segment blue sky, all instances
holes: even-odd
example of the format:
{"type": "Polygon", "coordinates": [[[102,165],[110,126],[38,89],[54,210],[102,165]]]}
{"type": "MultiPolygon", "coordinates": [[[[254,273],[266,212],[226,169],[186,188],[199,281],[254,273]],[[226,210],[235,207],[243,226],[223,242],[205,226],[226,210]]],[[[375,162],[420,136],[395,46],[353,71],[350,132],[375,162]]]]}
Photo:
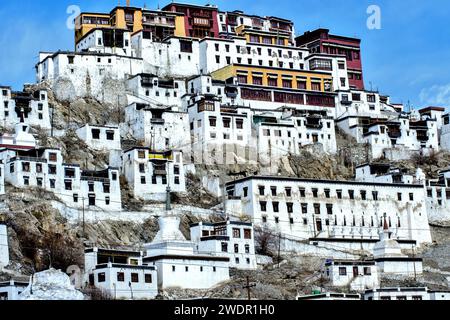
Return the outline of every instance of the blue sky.
{"type": "MultiPolygon", "coordinates": [[[[446,0],[425,1],[421,0],[296,0],[260,0],[256,1],[244,0],[217,0],[210,3],[217,4],[221,10],[242,10],[251,14],[270,15],[288,18],[294,21],[297,34],[320,27],[329,28],[333,33],[362,38],[362,55],[365,74],[366,87],[380,90],[383,94],[389,94],[394,102],[410,103],[415,108],[431,105],[450,106],[450,28],[448,24],[450,17],[450,1],[446,0]],[[366,25],[368,15],[366,11],[371,4],[378,5],[381,9],[381,30],[369,30],[366,25]]],[[[73,31],[66,28],[66,22],[69,16],[66,9],[71,5],[78,5],[82,11],[103,11],[108,12],[117,4],[119,0],[23,0],[19,2],[2,0],[0,4],[0,48],[0,85],[12,85],[16,89],[20,89],[23,83],[35,81],[34,68],[39,51],[69,50],[73,48],[73,31]]],[[[159,5],[164,6],[168,1],[130,0],[133,6],[145,6],[154,9],[159,5]]],[[[191,0],[185,2],[205,4],[207,0],[191,0]]]]}

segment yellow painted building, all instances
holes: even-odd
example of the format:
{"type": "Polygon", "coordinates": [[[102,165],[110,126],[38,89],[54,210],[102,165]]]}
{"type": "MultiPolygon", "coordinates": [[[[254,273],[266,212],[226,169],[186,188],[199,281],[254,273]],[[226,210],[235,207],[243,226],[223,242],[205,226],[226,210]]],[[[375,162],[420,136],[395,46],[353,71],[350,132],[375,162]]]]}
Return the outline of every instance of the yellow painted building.
{"type": "Polygon", "coordinates": [[[110,22],[110,14],[92,13],[81,13],[75,20],[75,43],[77,43],[88,33],[93,29],[101,27],[105,28],[111,27],[110,22]]]}
{"type": "Polygon", "coordinates": [[[286,34],[282,33],[277,34],[277,33],[261,31],[250,28],[244,25],[242,25],[235,28],[236,35],[245,37],[248,43],[258,43],[270,45],[276,45],[289,46],[290,36],[286,34]]]}
{"type": "MultiPolygon", "coordinates": [[[[81,13],[75,20],[75,42],[76,44],[88,33],[93,29],[98,28],[116,28],[129,30],[131,33],[135,33],[144,29],[143,26],[143,9],[132,7],[115,7],[109,14],[105,13],[81,13]]],[[[156,12],[163,17],[169,15],[173,17],[175,21],[174,26],[175,27],[174,34],[175,36],[186,37],[184,14],[180,13],[151,11],[156,12]]]]}
{"type": "Polygon", "coordinates": [[[273,87],[283,89],[295,89],[312,91],[329,92],[332,90],[332,75],[325,73],[306,71],[300,71],[278,68],[271,68],[249,65],[231,64],[210,74],[214,80],[219,80],[224,81],[230,78],[237,77],[239,82],[242,83],[258,85],[265,87],[273,87]]]}

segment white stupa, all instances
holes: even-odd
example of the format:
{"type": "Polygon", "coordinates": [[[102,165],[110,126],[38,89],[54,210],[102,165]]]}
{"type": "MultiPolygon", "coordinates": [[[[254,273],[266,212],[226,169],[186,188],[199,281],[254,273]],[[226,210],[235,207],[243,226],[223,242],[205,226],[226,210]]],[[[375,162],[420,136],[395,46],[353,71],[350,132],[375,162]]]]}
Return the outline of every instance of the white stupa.
{"type": "Polygon", "coordinates": [[[392,238],[392,232],[389,227],[385,217],[384,219],[384,223],[382,232],[380,234],[380,241],[375,244],[373,251],[374,257],[376,259],[381,258],[385,258],[408,257],[402,253],[401,247],[396,240],[392,238]]]}
{"type": "Polygon", "coordinates": [[[195,243],[187,240],[179,229],[180,223],[180,218],[171,211],[168,211],[158,219],[159,230],[152,242],[144,245],[147,257],[151,257],[167,255],[184,255],[188,256],[194,254],[195,243]]]}

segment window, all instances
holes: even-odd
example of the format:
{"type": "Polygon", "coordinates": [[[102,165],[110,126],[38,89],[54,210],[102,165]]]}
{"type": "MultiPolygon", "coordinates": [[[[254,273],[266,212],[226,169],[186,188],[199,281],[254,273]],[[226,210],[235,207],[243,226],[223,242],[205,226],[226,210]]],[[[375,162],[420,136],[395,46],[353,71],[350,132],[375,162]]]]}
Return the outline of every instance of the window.
{"type": "Polygon", "coordinates": [[[214,117],[210,117],[209,120],[210,126],[212,127],[216,127],[216,118],[214,117]]]}
{"type": "Polygon", "coordinates": [[[145,283],[152,283],[152,275],[150,274],[145,274],[145,283]]]}
{"type": "Polygon", "coordinates": [[[272,196],[276,196],[277,194],[277,187],[272,186],[271,188],[271,192],[272,196]]]}
{"type": "Polygon", "coordinates": [[[308,213],[308,204],[306,203],[302,203],[301,205],[302,209],[302,213],[304,214],[308,213]]]}
{"type": "Polygon", "coordinates": [[[243,119],[236,119],[236,128],[239,129],[243,129],[243,119]]]}
{"type": "Polygon", "coordinates": [[[93,129],[91,130],[92,134],[92,139],[96,139],[96,140],[100,139],[100,130],[98,129],[93,129]]]}
{"type": "Polygon", "coordinates": [[[175,272],[176,271],[176,267],[174,266],[172,266],[172,272],[175,272]]]}
{"type": "Polygon", "coordinates": [[[138,159],[145,159],[145,151],[138,151],[138,159]]]}
{"type": "Polygon", "coordinates": [[[103,183],[103,192],[107,194],[111,193],[110,192],[110,184],[108,183],[103,183]]]}
{"type": "Polygon", "coordinates": [[[251,239],[252,237],[252,230],[250,229],[244,229],[244,239],[251,239]]]}
{"type": "Polygon", "coordinates": [[[352,201],[353,199],[354,201],[354,190],[350,190],[348,191],[349,197],[352,201]]]}
{"type": "Polygon", "coordinates": [[[279,210],[279,202],[274,202],[272,203],[273,207],[273,212],[277,212],[278,214],[279,210]]]}
{"type": "Polygon", "coordinates": [[[141,184],[146,184],[146,177],[145,176],[141,176],[140,181],[141,179],[141,184]]]}
{"type": "Polygon", "coordinates": [[[106,136],[107,140],[114,140],[114,131],[112,131],[108,130],[107,132],[106,130],[106,136]]]}
{"type": "Polygon", "coordinates": [[[56,181],[54,180],[56,179],[51,179],[49,180],[50,184],[50,188],[53,189],[55,188],[56,181]]]}
{"type": "Polygon", "coordinates": [[[410,201],[414,201],[414,194],[413,193],[409,193],[409,197],[410,201]]]}
{"type": "Polygon", "coordinates": [[[333,213],[333,204],[326,204],[327,212],[328,215],[332,215],[333,213]]]}
{"type": "Polygon", "coordinates": [[[339,270],[339,275],[342,276],[346,276],[347,274],[347,268],[345,267],[340,267],[339,270]]]}
{"type": "Polygon", "coordinates": [[[99,283],[105,282],[106,281],[106,277],[105,273],[100,273],[97,275],[97,279],[99,283]]]}
{"type": "Polygon", "coordinates": [[[361,198],[362,200],[366,200],[367,196],[366,198],[366,191],[362,190],[360,192],[361,198]]]}
{"type": "Polygon", "coordinates": [[[66,180],[65,183],[65,190],[72,190],[72,181],[70,180],[66,180]]]}
{"type": "Polygon", "coordinates": [[[316,215],[320,215],[320,204],[314,204],[314,212],[316,215]]]}
{"type": "Polygon", "coordinates": [[[372,196],[374,201],[378,201],[378,191],[372,191],[372,196]]]}
{"type": "Polygon", "coordinates": [[[22,162],[22,171],[25,172],[29,172],[30,170],[30,163],[28,162],[22,162]]]}
{"type": "Polygon", "coordinates": [[[311,85],[311,90],[316,91],[321,91],[321,83],[319,82],[312,82],[311,85]]]}
{"type": "Polygon", "coordinates": [[[257,77],[253,76],[253,84],[256,85],[261,85],[263,84],[262,79],[262,77],[257,77]]]}
{"type": "Polygon", "coordinates": [[[48,165],[48,173],[51,175],[56,175],[57,173],[56,165],[48,165]]]}
{"type": "Polygon", "coordinates": [[[285,188],[286,196],[288,197],[292,197],[292,189],[290,188],[285,188]]]}
{"type": "Polygon", "coordinates": [[[187,265],[185,268],[185,272],[189,272],[189,267],[187,265]]]}
{"type": "Polygon", "coordinates": [[[260,209],[262,212],[266,212],[267,210],[267,202],[263,201],[261,201],[260,204],[260,209]]]}
{"type": "Polygon", "coordinates": [[[330,193],[330,189],[325,189],[324,191],[326,198],[330,199],[329,198],[331,197],[330,193]]]}
{"type": "Polygon", "coordinates": [[[223,124],[224,128],[230,128],[231,126],[231,119],[229,118],[223,118],[223,124]]]}
{"type": "Polygon", "coordinates": [[[288,80],[284,79],[283,78],[282,83],[283,88],[292,88],[292,80],[288,80]]]}
{"type": "Polygon", "coordinates": [[[265,194],[265,187],[264,186],[260,186],[258,187],[259,191],[259,195],[264,196],[265,194]]]}
{"type": "Polygon", "coordinates": [[[191,53],[193,52],[192,47],[192,43],[191,41],[187,41],[181,40],[180,43],[180,51],[186,53],[191,53]]]}
{"type": "Polygon", "coordinates": [[[275,217],[275,223],[278,224],[279,224],[279,217],[275,217]]]}
{"type": "Polygon", "coordinates": [[[241,236],[241,232],[239,228],[233,228],[233,238],[240,238],[241,236]]]}
{"type": "Polygon", "coordinates": [[[364,267],[364,275],[371,275],[372,274],[371,269],[371,267],[364,267]]]}
{"type": "Polygon", "coordinates": [[[345,69],[345,63],[343,62],[339,62],[338,64],[338,68],[342,70],[345,69]]]}
{"type": "Polygon", "coordinates": [[[139,274],[137,273],[131,273],[131,282],[136,283],[140,282],[139,281],[139,274]]]}
{"type": "Polygon", "coordinates": [[[423,300],[423,297],[421,296],[414,296],[413,295],[412,300],[417,300],[415,301],[419,300],[423,300]]]}
{"type": "Polygon", "coordinates": [[[313,196],[314,198],[318,198],[318,189],[312,189],[313,196]]]}
{"type": "Polygon", "coordinates": [[[243,196],[246,197],[248,196],[248,187],[244,187],[243,190],[243,196]]]}
{"type": "Polygon", "coordinates": [[[54,162],[58,161],[57,160],[57,154],[55,153],[49,153],[49,161],[54,162]]]}
{"type": "Polygon", "coordinates": [[[304,188],[300,188],[299,191],[300,193],[300,197],[305,198],[306,196],[306,190],[304,188]]]}
{"type": "Polygon", "coordinates": [[[398,201],[402,201],[402,193],[397,193],[397,197],[398,201]]]}
{"type": "Polygon", "coordinates": [[[342,190],[336,190],[337,197],[338,199],[342,199],[342,190]]]}
{"type": "Polygon", "coordinates": [[[239,245],[238,244],[234,244],[234,253],[239,253],[239,245]]]}
{"type": "Polygon", "coordinates": [[[228,243],[224,242],[222,242],[221,245],[222,252],[228,252],[228,243]]]}
{"type": "Polygon", "coordinates": [[[23,179],[25,187],[26,186],[30,185],[29,184],[29,177],[24,176],[23,179]]]}
{"type": "Polygon", "coordinates": [[[117,275],[117,281],[120,282],[124,282],[125,280],[125,274],[122,272],[118,272],[117,275]]]}
{"type": "Polygon", "coordinates": [[[293,203],[288,203],[290,202],[286,203],[287,208],[287,212],[289,213],[293,213],[293,203]]]}
{"type": "Polygon", "coordinates": [[[367,96],[367,102],[371,103],[375,103],[376,101],[376,96],[372,94],[368,95],[367,96]]]}

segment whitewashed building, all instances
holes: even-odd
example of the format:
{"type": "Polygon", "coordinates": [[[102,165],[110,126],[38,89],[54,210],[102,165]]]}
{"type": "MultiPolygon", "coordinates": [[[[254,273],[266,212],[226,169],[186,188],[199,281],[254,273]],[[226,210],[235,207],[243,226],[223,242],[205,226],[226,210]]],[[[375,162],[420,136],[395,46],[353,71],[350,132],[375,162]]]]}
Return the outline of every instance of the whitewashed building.
{"type": "Polygon", "coordinates": [[[0,97],[0,124],[5,127],[14,128],[19,122],[31,126],[40,127],[44,129],[50,129],[51,125],[47,91],[43,90],[35,91],[33,93],[24,91],[22,92],[13,92],[10,87],[1,86],[0,89],[1,92],[0,97]]]}
{"type": "Polygon", "coordinates": [[[169,214],[159,218],[159,225],[160,229],[151,243],[145,245],[146,255],[143,260],[144,264],[156,266],[158,275],[157,277],[159,290],[175,287],[185,289],[209,289],[221,283],[230,279],[229,272],[229,257],[203,254],[195,252],[195,243],[191,241],[187,241],[179,229],[180,219],[177,217],[169,214]]]}
{"type": "Polygon", "coordinates": [[[377,163],[368,163],[356,167],[356,173],[355,180],[361,182],[374,182],[385,183],[414,184],[416,181],[415,177],[409,174],[406,170],[398,168],[393,167],[389,164],[377,163]]]}
{"type": "Polygon", "coordinates": [[[20,124],[16,124],[14,134],[4,133],[0,138],[0,148],[7,148],[24,149],[24,150],[28,149],[32,149],[36,147],[36,140],[33,135],[29,132],[30,130],[30,126],[22,123],[18,123],[20,124]]]}
{"type": "Polygon", "coordinates": [[[398,240],[401,245],[409,249],[412,244],[422,245],[431,242],[431,237],[425,204],[425,191],[423,185],[409,184],[382,183],[302,179],[282,177],[253,176],[230,182],[226,184],[226,192],[230,198],[227,202],[227,211],[236,216],[248,215],[256,225],[265,225],[294,239],[337,244],[350,247],[356,243],[360,249],[362,244],[370,252],[379,238],[379,231],[383,226],[383,219],[385,215],[390,227],[395,231],[393,237],[398,240]]]}
{"type": "Polygon", "coordinates": [[[24,150],[4,149],[0,150],[0,157],[5,165],[5,181],[10,183],[17,188],[37,187],[52,192],[68,206],[80,209],[85,207],[94,210],[121,211],[121,197],[119,175],[119,170],[114,168],[109,168],[98,171],[81,171],[79,165],[64,163],[60,149],[44,148],[35,148],[37,149],[24,150]]]}
{"type": "Polygon", "coordinates": [[[25,281],[9,280],[11,281],[0,282],[0,301],[5,300],[14,301],[19,300],[19,295],[28,287],[29,283],[29,282],[25,281]]]}
{"type": "Polygon", "coordinates": [[[402,114],[383,115],[382,113],[379,117],[347,116],[339,118],[336,122],[339,128],[356,139],[358,143],[367,143],[370,147],[372,158],[375,159],[382,157],[392,160],[397,160],[408,159],[412,154],[416,153],[428,154],[439,151],[439,138],[437,120],[426,116],[421,116],[421,118],[414,118],[412,114],[402,114]]]}
{"type": "Polygon", "coordinates": [[[189,117],[187,113],[175,110],[172,107],[158,108],[146,103],[133,103],[125,108],[125,121],[122,125],[123,136],[130,135],[136,139],[144,142],[154,150],[165,151],[172,149],[176,149],[189,150],[191,141],[189,130],[189,117]]]}
{"type": "Polygon", "coordinates": [[[186,93],[186,81],[183,79],[167,78],[167,79],[158,77],[152,74],[146,74],[142,73],[129,78],[127,82],[127,88],[129,92],[128,103],[137,102],[150,104],[156,107],[165,108],[172,107],[173,110],[180,110],[182,98],[186,93]]]}
{"type": "Polygon", "coordinates": [[[0,195],[4,195],[5,193],[5,166],[3,162],[1,160],[0,163],[0,195]]]}
{"type": "Polygon", "coordinates": [[[183,162],[183,153],[177,150],[173,150],[165,152],[156,152],[152,151],[148,148],[140,147],[135,147],[123,152],[123,159],[122,172],[132,189],[135,198],[146,200],[164,200],[168,186],[172,192],[179,193],[186,192],[185,172],[183,162]]]}
{"type": "Polygon", "coordinates": [[[381,288],[366,290],[364,294],[364,300],[430,300],[430,296],[428,293],[428,289],[424,287],[423,288],[417,287],[394,287],[390,288],[381,288]]]}
{"type": "Polygon", "coordinates": [[[257,265],[255,251],[254,235],[252,223],[248,223],[235,221],[226,221],[218,223],[207,223],[201,222],[190,226],[191,241],[196,242],[196,249],[199,254],[203,253],[226,257],[230,258],[230,267],[239,269],[248,270],[256,269],[257,265]]]}
{"type": "Polygon", "coordinates": [[[434,223],[441,222],[450,221],[450,169],[440,170],[438,179],[428,180],[425,182],[426,186],[426,192],[427,196],[426,200],[427,210],[429,217],[430,222],[434,223]]]}
{"type": "Polygon", "coordinates": [[[446,151],[450,151],[450,113],[448,113],[444,115],[443,114],[441,122],[440,139],[440,145],[442,149],[446,151]]]}
{"type": "Polygon", "coordinates": [[[0,222],[0,270],[1,270],[9,264],[9,251],[8,238],[7,227],[5,223],[1,221],[0,222]]]}
{"type": "Polygon", "coordinates": [[[158,293],[157,280],[157,272],[155,266],[142,265],[142,252],[94,248],[85,249],[85,282],[107,293],[112,299],[154,299],[158,293]]]}
{"type": "Polygon", "coordinates": [[[131,45],[131,32],[125,29],[115,28],[93,28],[88,32],[77,42],[75,47],[77,52],[89,52],[109,54],[115,54],[121,56],[127,56],[134,57],[135,53],[131,45]]]}
{"type": "Polygon", "coordinates": [[[379,275],[377,269],[376,262],[372,260],[364,261],[342,260],[330,260],[326,262],[324,271],[322,273],[325,279],[328,279],[332,287],[349,287],[351,291],[362,291],[379,287],[379,275]]]}
{"type": "Polygon", "coordinates": [[[307,300],[328,301],[357,301],[361,300],[361,296],[360,294],[352,293],[340,293],[330,292],[327,292],[323,293],[318,293],[310,295],[306,295],[302,296],[298,295],[295,300],[307,300]]]}
{"type": "Polygon", "coordinates": [[[274,45],[269,45],[261,43],[248,43],[245,38],[235,37],[231,39],[207,38],[200,40],[200,74],[208,74],[234,63],[245,63],[251,65],[269,67],[284,67],[299,70],[309,70],[308,66],[304,60],[309,54],[309,50],[290,46],[274,45]]]}
{"type": "Polygon", "coordinates": [[[145,68],[144,72],[157,75],[159,77],[173,77],[177,78],[184,77],[188,77],[200,74],[199,57],[199,39],[171,36],[159,41],[153,41],[144,37],[144,31],[138,31],[132,35],[132,45],[136,52],[136,56],[144,61],[145,68]]]}
{"type": "Polygon", "coordinates": [[[47,53],[41,52],[39,56],[39,61],[36,65],[36,79],[38,83],[44,82],[48,84],[53,88],[58,88],[59,99],[74,99],[78,97],[92,96],[96,97],[99,101],[117,104],[117,81],[123,81],[125,86],[125,81],[130,76],[144,72],[142,59],[135,57],[125,56],[116,54],[89,52],[75,52],[59,51],[54,53],[47,53]]]}
{"type": "Polygon", "coordinates": [[[91,125],[87,124],[82,127],[76,130],[76,132],[80,139],[84,141],[89,147],[95,150],[102,151],[121,150],[121,140],[120,131],[118,127],[112,126],[105,126],[91,125]]]}

